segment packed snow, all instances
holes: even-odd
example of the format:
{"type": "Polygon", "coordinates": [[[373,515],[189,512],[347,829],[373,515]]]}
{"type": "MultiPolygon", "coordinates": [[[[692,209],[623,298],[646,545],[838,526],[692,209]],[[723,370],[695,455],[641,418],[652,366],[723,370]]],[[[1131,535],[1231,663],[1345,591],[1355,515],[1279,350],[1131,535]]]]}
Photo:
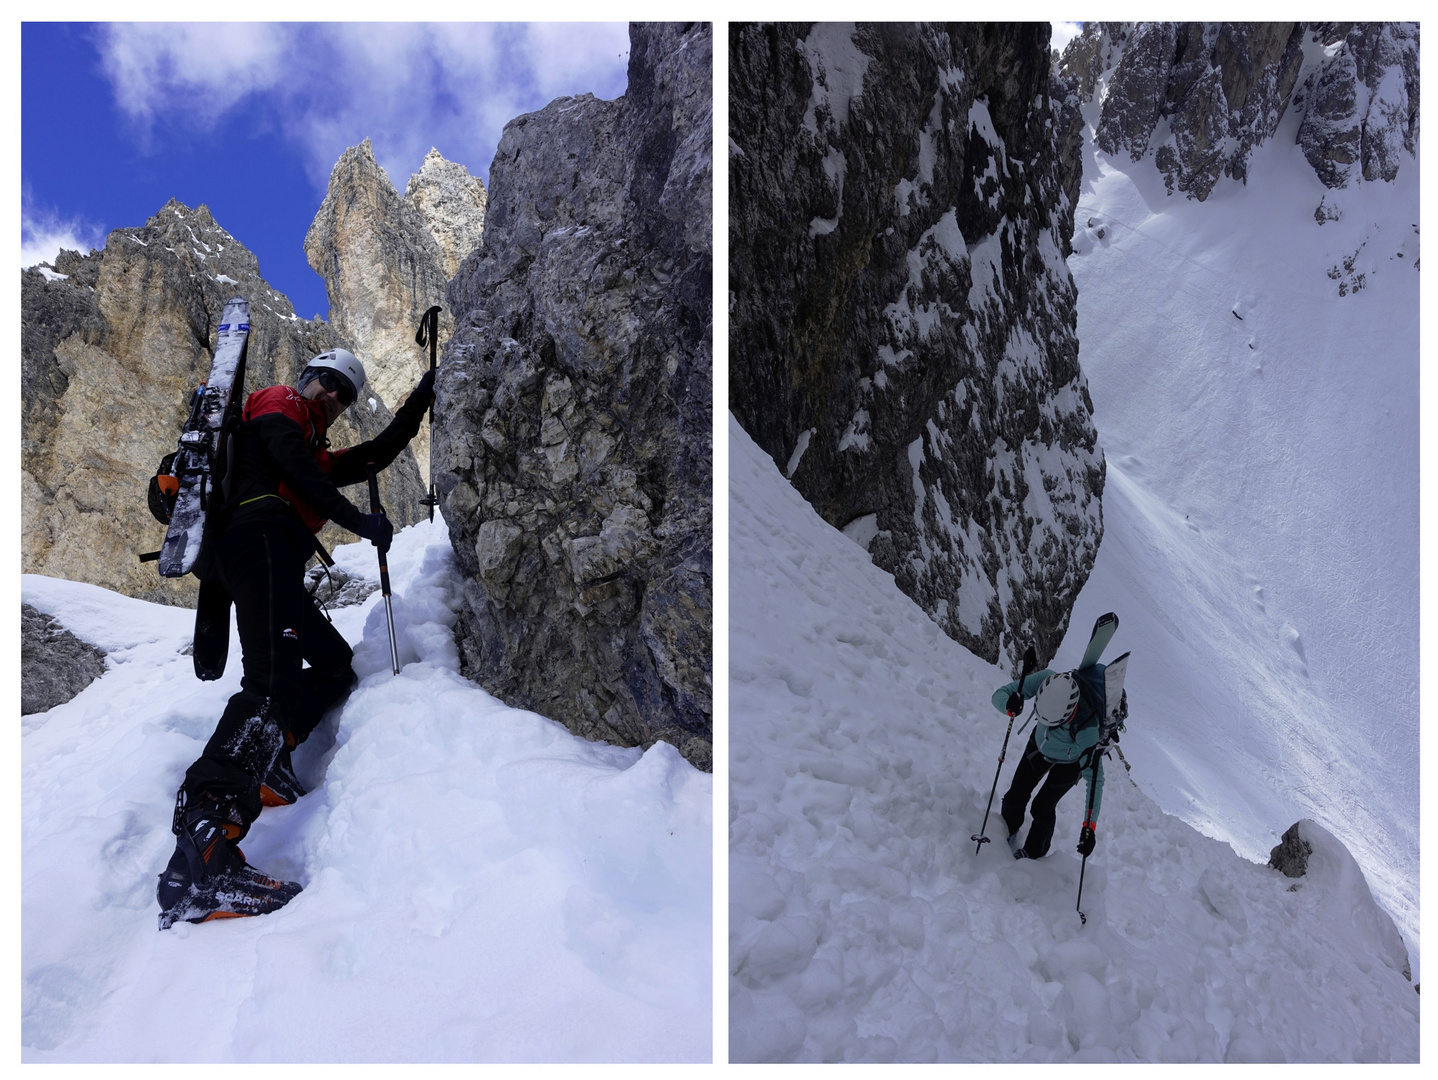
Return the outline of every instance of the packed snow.
{"type": "MultiPolygon", "coordinates": [[[[248,860],[266,873],[303,883],[304,892],[275,914],[157,930],[156,880],[175,846],[170,827],[175,792],[240,680],[237,638],[223,680],[198,683],[187,654],[194,613],[132,599],[93,586],[26,575],[21,598],[109,653],[106,674],[69,702],[23,720],[21,1053],[25,1062],[528,1061],[708,1061],[712,1059],[712,781],[662,742],[645,751],[587,742],[540,715],[507,707],[461,676],[453,634],[460,593],[446,530],[438,518],[399,532],[389,557],[401,674],[393,676],[381,595],[331,614],[354,647],[359,684],[293,757],[309,794],[293,806],[265,810],[242,845],[248,860]]],[[[336,560],[349,574],[377,579],[377,561],[368,543],[339,547],[336,560]]]]}
{"type": "MultiPolygon", "coordinates": [[[[732,419],[730,425],[730,1054],[733,1061],[1417,1061],[1419,996],[1405,976],[1403,942],[1344,846],[1318,825],[1305,825],[1314,850],[1307,875],[1294,881],[1165,813],[1138,785],[1147,755],[1132,752],[1133,780],[1119,762],[1109,762],[1095,854],[1087,862],[1079,917],[1081,794],[1065,797],[1051,855],[1034,863],[1011,859],[995,803],[982,852],[969,838],[982,824],[1007,722],[988,699],[1012,674],[979,660],[943,634],[851,540],[821,520],[732,419]]],[[[1129,649],[1132,716],[1121,749],[1140,743],[1145,729],[1199,719],[1196,709],[1168,717],[1149,707],[1157,676],[1143,669],[1161,627],[1140,608],[1125,612],[1108,657],[1129,649]]],[[[1092,624],[1073,627],[1059,656],[1077,663],[1092,624]]],[[[999,786],[1002,794],[1028,732],[1013,736],[999,786]]],[[[1215,767],[1223,759],[1215,749],[1195,764],[1215,767]]],[[[1270,847],[1294,820],[1275,824],[1270,847]]]]}

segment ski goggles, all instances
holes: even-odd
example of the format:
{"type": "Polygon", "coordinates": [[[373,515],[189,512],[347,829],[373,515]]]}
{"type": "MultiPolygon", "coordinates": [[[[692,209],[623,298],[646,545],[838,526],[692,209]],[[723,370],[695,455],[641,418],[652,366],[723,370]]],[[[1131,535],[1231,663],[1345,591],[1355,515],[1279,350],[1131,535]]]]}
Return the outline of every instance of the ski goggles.
{"type": "Polygon", "coordinates": [[[353,403],[356,398],[355,389],[348,379],[338,372],[331,369],[321,369],[316,373],[315,378],[325,390],[335,394],[342,405],[346,407],[353,403]]]}

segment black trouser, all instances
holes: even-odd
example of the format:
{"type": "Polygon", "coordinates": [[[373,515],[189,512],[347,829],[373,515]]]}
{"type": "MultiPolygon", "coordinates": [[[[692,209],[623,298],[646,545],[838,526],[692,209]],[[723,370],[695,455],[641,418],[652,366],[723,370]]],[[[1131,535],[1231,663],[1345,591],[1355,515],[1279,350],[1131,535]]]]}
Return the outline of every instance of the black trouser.
{"type": "Polygon", "coordinates": [[[261,812],[260,787],[289,736],[291,746],[303,742],[318,724],[325,711],[335,704],[354,682],[351,647],[321,614],[304,588],[304,568],[315,548],[299,521],[276,517],[249,521],[228,529],[216,545],[213,576],[233,599],[243,658],[241,690],[231,697],[201,757],[187,770],[184,788],[192,798],[203,789],[221,797],[236,796],[247,827],[261,812]]]}
{"type": "Polygon", "coordinates": [[[1047,778],[1031,806],[1032,823],[1023,848],[1029,858],[1040,858],[1048,852],[1056,823],[1056,808],[1059,801],[1079,780],[1081,772],[1080,763],[1059,764],[1049,761],[1038,750],[1035,731],[1031,736],[1015,772],[1012,782],[1001,803],[1001,812],[1010,836],[1016,834],[1022,826],[1025,807],[1033,790],[1047,774],[1047,778]]]}

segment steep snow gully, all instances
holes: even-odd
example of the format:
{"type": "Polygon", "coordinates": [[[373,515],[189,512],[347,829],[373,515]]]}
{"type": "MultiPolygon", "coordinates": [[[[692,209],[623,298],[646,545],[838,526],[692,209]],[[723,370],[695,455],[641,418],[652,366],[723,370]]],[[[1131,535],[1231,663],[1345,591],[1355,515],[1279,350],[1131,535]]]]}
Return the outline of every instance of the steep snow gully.
{"type": "MultiPolygon", "coordinates": [[[[1079,290],[1080,353],[1107,462],[1104,541],[1055,663],[1076,663],[1095,617],[1116,609],[1123,623],[1108,655],[1134,650],[1128,676],[1133,715],[1121,744],[1132,773],[1110,760],[1098,838],[1084,881],[1085,927],[1075,911],[1082,794],[1065,797],[1052,853],[1039,863],[1013,862],[1001,843],[974,850],[1005,728],[988,695],[1010,677],[949,641],[850,540],[821,521],[735,423],[730,425],[731,702],[730,1055],[741,1061],[1417,1061],[1418,963],[1418,182],[1413,162],[1393,181],[1328,192],[1283,126],[1252,158],[1247,186],[1224,180],[1204,204],[1166,196],[1151,163],[1113,162],[1088,143],[1071,268],[1079,290]],[[1264,864],[1282,832],[1297,820],[1314,851],[1307,875],[1291,880],[1264,864]]],[[[1025,733],[1011,744],[999,791],[1010,779],[1025,733]]]]}

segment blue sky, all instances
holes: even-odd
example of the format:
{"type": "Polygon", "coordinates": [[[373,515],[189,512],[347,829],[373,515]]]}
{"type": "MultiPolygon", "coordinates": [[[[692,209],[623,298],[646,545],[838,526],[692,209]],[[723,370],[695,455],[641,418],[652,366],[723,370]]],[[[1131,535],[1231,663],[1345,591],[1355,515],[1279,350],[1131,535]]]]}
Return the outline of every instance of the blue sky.
{"type": "Polygon", "coordinates": [[[188,205],[208,204],[217,221],[256,254],[264,278],[290,298],[301,317],[328,313],[323,282],[307,265],[301,243],[324,195],[330,169],[343,150],[371,137],[377,159],[400,191],[432,145],[485,181],[504,123],[567,93],[619,97],[627,87],[628,37],[624,24],[95,24],[27,23],[22,26],[22,266],[53,258],[61,246],[85,251],[102,245],[109,229],[140,226],[173,196],[188,205]]]}

